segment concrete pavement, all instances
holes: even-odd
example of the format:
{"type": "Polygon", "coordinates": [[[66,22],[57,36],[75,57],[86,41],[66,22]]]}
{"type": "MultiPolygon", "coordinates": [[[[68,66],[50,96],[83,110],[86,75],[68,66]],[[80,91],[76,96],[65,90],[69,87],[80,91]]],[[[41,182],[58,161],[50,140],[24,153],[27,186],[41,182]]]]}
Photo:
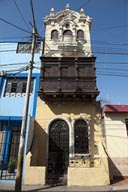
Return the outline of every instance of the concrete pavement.
{"type": "MultiPolygon", "coordinates": [[[[128,192],[128,180],[124,180],[109,186],[92,186],[84,187],[86,186],[78,187],[74,186],[70,187],[60,185],[48,186],[35,186],[23,185],[22,188],[22,192],[50,192],[54,191],[65,192],[108,192],[112,191],[119,192],[128,192]]],[[[14,184],[5,184],[0,183],[0,192],[10,192],[14,191],[14,184]]]]}

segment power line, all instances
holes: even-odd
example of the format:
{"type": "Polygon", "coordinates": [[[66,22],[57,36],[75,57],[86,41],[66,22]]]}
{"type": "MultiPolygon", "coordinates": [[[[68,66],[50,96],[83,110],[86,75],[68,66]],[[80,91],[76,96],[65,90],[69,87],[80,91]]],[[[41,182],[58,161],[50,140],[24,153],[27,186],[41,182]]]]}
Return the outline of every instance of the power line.
{"type": "Polygon", "coordinates": [[[117,62],[119,61],[115,62],[117,61],[113,62],[109,61],[103,62],[105,61],[102,62],[96,61],[96,64],[122,64],[120,65],[124,64],[125,65],[126,64],[127,66],[128,62],[117,62]]]}
{"type": "MultiPolygon", "coordinates": [[[[119,65],[118,64],[124,65],[128,65],[128,62],[117,62],[119,61],[115,62],[117,61],[113,62],[108,61],[104,62],[98,62],[97,60],[96,64],[112,64],[117,65],[115,64],[119,65]]],[[[10,66],[12,66],[25,64],[29,63],[27,62],[22,62],[20,63],[12,63],[2,64],[1,62],[0,67],[10,66]]],[[[40,61],[35,61],[35,64],[40,64],[40,61]]],[[[99,68],[99,70],[100,69],[101,69],[103,68],[99,68]]],[[[95,68],[98,69],[98,68],[98,67],[95,68]]],[[[120,70],[120,69],[119,68],[119,70],[120,70]]]]}
{"type": "Polygon", "coordinates": [[[107,27],[96,29],[91,29],[91,31],[95,31],[104,30],[111,30],[115,29],[120,28],[128,27],[128,25],[122,25],[120,26],[113,26],[107,27]]]}
{"type": "Polygon", "coordinates": [[[100,68],[96,67],[96,70],[104,70],[113,71],[114,69],[114,72],[119,71],[124,72],[128,71],[128,69],[124,69],[114,68],[100,68]]]}
{"type": "Polygon", "coordinates": [[[1,22],[2,20],[3,22],[8,24],[18,29],[27,33],[31,34],[32,33],[28,31],[14,24],[13,24],[2,18],[0,18],[1,22]]]}
{"type": "Polygon", "coordinates": [[[0,50],[0,52],[12,52],[16,51],[16,49],[14,50],[0,50]]]}
{"type": "Polygon", "coordinates": [[[103,44],[107,45],[105,44],[112,45],[116,45],[114,46],[118,45],[116,46],[120,45],[123,46],[127,46],[128,44],[128,42],[124,41],[126,42],[121,42],[107,41],[102,41],[98,40],[100,41],[97,41],[93,40],[95,41],[91,40],[91,43],[95,44],[99,43],[97,44],[103,44]]]}
{"type": "Polygon", "coordinates": [[[77,11],[82,8],[88,3],[89,3],[90,0],[88,0],[84,3],[78,8],[75,10],[77,11]]]}
{"type": "Polygon", "coordinates": [[[15,0],[13,0],[14,3],[22,19],[26,25],[29,31],[30,29],[30,28],[28,24],[25,20],[23,15],[18,6],[18,5],[15,0]]]}
{"type": "Polygon", "coordinates": [[[27,71],[28,69],[28,64],[26,67],[18,68],[20,69],[7,70],[3,71],[6,73],[11,72],[18,71],[22,72],[20,71],[24,72],[22,71],[27,71]]]}
{"type": "Polygon", "coordinates": [[[115,52],[111,53],[113,52],[103,51],[93,51],[93,53],[102,54],[117,55],[124,55],[122,56],[127,55],[128,55],[128,53],[123,53],[117,52],[113,53],[115,52]]]}
{"type": "MultiPolygon", "coordinates": [[[[103,49],[101,50],[106,49],[107,50],[108,48],[110,52],[110,50],[113,51],[117,51],[115,50],[122,51],[128,51],[128,48],[121,47],[117,46],[119,47],[112,47],[108,46],[110,47],[104,46],[106,47],[97,46],[99,47],[95,46],[92,46],[92,49],[98,49],[96,50],[100,49],[98,50],[103,49]]],[[[26,42],[30,43],[30,41],[22,41],[24,42],[28,43],[26,42]]],[[[41,42],[41,39],[38,38],[38,41],[41,42]]],[[[87,43],[86,46],[86,47],[90,47],[87,43]]],[[[6,43],[5,45],[7,45],[6,43]]],[[[42,39],[42,41],[43,41],[43,40],[42,39]]]]}
{"type": "MultiPolygon", "coordinates": [[[[11,66],[15,65],[13,66],[17,65],[28,64],[28,62],[24,62],[20,63],[12,63],[4,64],[0,64],[0,68],[2,65],[2,67],[7,66],[11,66]]],[[[35,64],[40,63],[39,61],[35,62],[37,61],[34,62],[35,64]]]]}
{"type": "MultiPolygon", "coordinates": [[[[8,39],[21,38],[25,39],[26,38],[30,38],[32,36],[22,36],[18,37],[14,36],[16,37],[12,37],[0,38],[0,40],[7,40],[5,39],[9,40],[8,39]]],[[[9,42],[8,43],[9,45],[9,42]]]]}
{"type": "MultiPolygon", "coordinates": [[[[3,71],[2,69],[3,74],[4,72],[4,76],[8,77],[9,76],[14,76],[18,74],[28,70],[28,64],[27,66],[19,68],[20,69],[8,70],[3,71]],[[14,74],[14,72],[15,72],[15,73],[14,74]]],[[[0,76],[1,76],[1,75],[0,74],[0,76]]],[[[3,75],[2,75],[2,76],[3,76],[3,75]]]]}
{"type": "Polygon", "coordinates": [[[116,77],[114,76],[119,77],[128,77],[128,75],[126,74],[116,74],[108,73],[104,73],[96,72],[97,75],[109,76],[116,77]]]}
{"type": "MultiPolygon", "coordinates": [[[[111,30],[115,29],[120,28],[128,27],[128,25],[123,25],[119,26],[111,26],[102,28],[94,29],[91,28],[91,31],[106,30],[111,30]]],[[[88,0],[78,8],[75,10],[77,11],[81,8],[85,6],[85,5],[90,1],[88,0]]],[[[100,24],[100,26],[101,26],[101,25],[100,24]]]]}
{"type": "MultiPolygon", "coordinates": [[[[88,39],[84,39],[86,40],[86,45],[91,43],[92,44],[96,44],[97,45],[101,44],[106,46],[106,47],[111,45],[114,46],[118,46],[120,48],[119,46],[122,46],[120,47],[124,46],[128,46],[128,42],[124,41],[126,42],[121,42],[107,41],[103,41],[99,40],[99,42],[97,39],[97,41],[90,39],[92,40],[88,39]],[[89,42],[88,43],[88,41],[89,41],[89,42]]],[[[51,39],[50,39],[48,40],[47,41],[47,42],[51,42],[51,39]]],[[[50,33],[46,34],[50,36],[50,33]]]]}
{"type": "MultiPolygon", "coordinates": [[[[128,42],[124,41],[126,42],[121,42],[107,41],[103,41],[99,40],[98,42],[98,40],[96,41],[91,39],[91,44],[98,44],[99,45],[100,44],[105,45],[109,46],[107,45],[120,46],[118,45],[123,46],[128,46],[128,42]]],[[[8,39],[19,38],[31,38],[31,36],[24,36],[22,37],[11,37],[1,38],[0,36],[0,39],[4,39],[4,40],[8,39]]],[[[39,39],[42,39],[42,36],[41,35],[37,36],[41,38],[39,39]]],[[[87,41],[90,39],[85,39],[87,41]]],[[[49,42],[51,41],[50,39],[49,42]]],[[[49,33],[48,35],[50,35],[49,33]]],[[[87,42],[86,44],[88,44],[87,42]]]]}
{"type": "Polygon", "coordinates": [[[105,52],[110,52],[108,53],[112,52],[110,53],[116,53],[118,50],[119,54],[124,54],[124,53],[128,54],[128,49],[120,48],[104,47],[93,47],[92,49],[92,53],[94,49],[94,51],[101,51],[101,50],[105,52]]]}
{"type": "MultiPolygon", "coordinates": [[[[101,50],[97,51],[93,50],[92,53],[92,54],[96,53],[97,54],[103,54],[107,55],[105,54],[112,55],[122,55],[123,56],[128,55],[128,52],[124,53],[125,52],[120,53],[122,52],[115,52],[103,51],[99,51],[101,50]]],[[[14,49],[10,50],[9,49],[7,50],[0,50],[0,52],[13,52],[17,50],[12,50],[14,49]]],[[[55,53],[53,52],[58,52],[58,50],[51,50],[53,51],[50,50],[48,51],[55,53]]],[[[47,47],[49,48],[48,44],[47,47]]],[[[40,51],[42,50],[41,48],[40,51]]],[[[63,52],[65,52],[64,50],[63,52]]],[[[127,51],[128,51],[128,50],[127,49],[127,51]]]]}

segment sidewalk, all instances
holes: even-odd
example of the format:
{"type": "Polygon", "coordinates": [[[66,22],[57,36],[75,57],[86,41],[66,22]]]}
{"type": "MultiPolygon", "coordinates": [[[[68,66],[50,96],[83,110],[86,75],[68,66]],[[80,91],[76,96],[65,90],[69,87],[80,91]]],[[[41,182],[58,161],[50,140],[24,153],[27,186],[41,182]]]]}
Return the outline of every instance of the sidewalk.
{"type": "Polygon", "coordinates": [[[124,179],[126,180],[123,180],[112,185],[111,184],[113,191],[124,191],[128,192],[128,179],[124,179]]]}
{"type": "MultiPolygon", "coordinates": [[[[124,180],[124,181],[119,182],[109,186],[93,186],[89,187],[85,186],[78,187],[74,186],[70,187],[66,186],[35,186],[23,185],[22,188],[22,192],[44,192],[48,191],[50,192],[54,191],[63,192],[105,192],[109,191],[122,192],[128,192],[128,180],[124,180]]],[[[1,184],[0,182],[0,192],[10,192],[14,191],[14,186],[15,188],[14,184],[1,184]]]]}
{"type": "MultiPolygon", "coordinates": [[[[22,188],[22,192],[48,192],[48,191],[51,192],[57,191],[58,192],[95,192],[93,191],[97,192],[101,192],[104,191],[102,192],[112,191],[111,188],[111,186],[104,186],[100,187],[102,186],[97,187],[99,186],[89,187],[78,187],[72,186],[74,187],[60,186],[23,186],[22,188]]],[[[1,184],[0,185],[0,192],[10,192],[14,191],[14,185],[6,184],[7,185],[1,184]]]]}

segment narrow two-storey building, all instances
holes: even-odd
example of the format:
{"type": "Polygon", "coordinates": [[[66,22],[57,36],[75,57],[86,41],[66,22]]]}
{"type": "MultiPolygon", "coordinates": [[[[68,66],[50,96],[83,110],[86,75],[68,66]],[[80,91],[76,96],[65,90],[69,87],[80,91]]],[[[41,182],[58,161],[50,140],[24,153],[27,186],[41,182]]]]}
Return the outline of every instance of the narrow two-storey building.
{"type": "Polygon", "coordinates": [[[35,128],[33,142],[31,150],[27,155],[26,160],[25,176],[24,180],[25,184],[35,184],[60,183],[65,183],[69,186],[75,185],[80,186],[105,185],[109,184],[109,178],[108,161],[102,143],[100,104],[95,100],[99,93],[96,85],[95,62],[96,57],[92,54],[90,36],[90,31],[92,20],[89,16],[86,15],[83,9],[78,12],[70,10],[68,3],[63,11],[56,12],[53,8],[50,10],[50,14],[43,19],[46,27],[44,49],[41,59],[41,73],[39,95],[37,105],[35,123],[35,128]]]}

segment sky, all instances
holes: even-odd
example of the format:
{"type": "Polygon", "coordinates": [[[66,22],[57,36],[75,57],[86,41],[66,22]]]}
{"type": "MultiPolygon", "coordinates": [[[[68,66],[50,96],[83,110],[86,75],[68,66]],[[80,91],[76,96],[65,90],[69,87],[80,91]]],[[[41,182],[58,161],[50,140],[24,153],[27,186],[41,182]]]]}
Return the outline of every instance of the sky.
{"type": "MultiPolygon", "coordinates": [[[[45,32],[45,28],[43,24],[43,18],[48,15],[51,8],[53,7],[55,11],[59,11],[65,9],[66,4],[69,3],[71,10],[79,11],[81,7],[84,8],[86,15],[90,16],[92,19],[91,35],[92,51],[96,58],[96,66],[97,86],[100,92],[100,94],[97,99],[102,101],[102,104],[128,104],[128,92],[127,88],[128,78],[128,17],[128,0],[67,0],[33,0],[33,4],[36,23],[37,28],[40,35],[44,37],[45,32]]],[[[0,42],[15,42],[29,40],[31,35],[32,29],[32,18],[29,0],[0,0],[0,42]]],[[[8,52],[7,54],[9,59],[8,52]]]]}

